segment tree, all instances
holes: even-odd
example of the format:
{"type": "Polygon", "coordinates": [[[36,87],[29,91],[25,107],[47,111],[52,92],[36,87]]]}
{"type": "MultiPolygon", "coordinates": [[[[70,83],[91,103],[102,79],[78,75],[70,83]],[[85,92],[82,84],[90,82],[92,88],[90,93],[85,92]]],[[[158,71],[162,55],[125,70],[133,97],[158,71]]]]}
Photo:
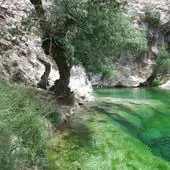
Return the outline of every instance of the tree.
{"type": "MultiPolygon", "coordinates": [[[[55,0],[52,6],[47,9],[43,8],[41,0],[30,0],[34,6],[39,20],[40,27],[42,32],[42,41],[43,39],[42,47],[47,55],[51,55],[58,67],[60,76],[60,79],[55,82],[54,90],[57,97],[58,98],[63,101],[72,101],[74,97],[69,88],[68,88],[70,76],[70,70],[73,64],[81,63],[88,71],[99,72],[103,67],[106,58],[120,55],[121,51],[128,48],[132,47],[131,51],[136,50],[136,49],[140,51],[138,47],[139,45],[141,48],[141,41],[138,42],[137,45],[128,37],[133,33],[129,34],[129,28],[127,24],[129,22],[122,22],[123,18],[126,18],[122,12],[123,6],[121,2],[117,0],[96,0],[55,0]]],[[[130,37],[133,38],[134,36],[130,37]]]]}

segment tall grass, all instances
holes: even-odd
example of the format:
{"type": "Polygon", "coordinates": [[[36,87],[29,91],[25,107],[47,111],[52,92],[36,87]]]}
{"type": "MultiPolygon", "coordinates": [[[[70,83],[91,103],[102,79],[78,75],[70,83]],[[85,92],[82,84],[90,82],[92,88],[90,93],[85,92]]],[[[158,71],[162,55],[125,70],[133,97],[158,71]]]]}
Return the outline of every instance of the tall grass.
{"type": "Polygon", "coordinates": [[[32,89],[28,89],[13,87],[8,86],[5,82],[0,82],[0,169],[5,170],[11,170],[34,167],[38,167],[38,169],[46,169],[47,163],[46,154],[48,134],[49,127],[49,123],[47,119],[42,115],[46,115],[48,113],[55,113],[55,105],[46,103],[42,103],[40,99],[40,93],[32,89]]]}

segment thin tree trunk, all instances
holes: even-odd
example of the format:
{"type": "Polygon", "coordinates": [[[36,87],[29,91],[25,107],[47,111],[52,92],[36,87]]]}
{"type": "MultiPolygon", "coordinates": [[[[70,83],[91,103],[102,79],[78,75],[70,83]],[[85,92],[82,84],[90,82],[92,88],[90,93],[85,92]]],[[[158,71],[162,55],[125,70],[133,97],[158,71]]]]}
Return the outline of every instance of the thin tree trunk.
{"type": "Polygon", "coordinates": [[[48,79],[51,69],[51,65],[47,62],[44,60],[40,58],[37,59],[45,66],[45,70],[43,75],[41,76],[41,80],[40,81],[37,85],[38,88],[47,89],[47,87],[49,84],[48,79]]]}
{"type": "Polygon", "coordinates": [[[30,1],[34,6],[38,16],[40,20],[40,22],[39,22],[43,36],[44,42],[43,40],[42,47],[46,55],[51,55],[52,59],[53,58],[57,65],[59,70],[60,78],[60,79],[55,81],[54,89],[56,97],[63,103],[68,104],[74,104],[74,96],[73,92],[71,92],[69,87],[68,87],[70,80],[70,71],[71,67],[68,65],[66,56],[64,54],[64,48],[63,46],[56,43],[54,38],[53,38],[50,26],[50,23],[46,20],[45,13],[44,9],[42,5],[42,0],[30,0],[30,1]]]}

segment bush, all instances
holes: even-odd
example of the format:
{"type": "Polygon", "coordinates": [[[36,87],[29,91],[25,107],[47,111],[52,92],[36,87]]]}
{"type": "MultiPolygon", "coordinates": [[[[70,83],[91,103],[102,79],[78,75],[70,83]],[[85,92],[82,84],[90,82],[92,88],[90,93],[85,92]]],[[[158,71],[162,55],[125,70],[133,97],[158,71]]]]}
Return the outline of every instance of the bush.
{"type": "Polygon", "coordinates": [[[153,80],[150,85],[152,87],[156,87],[160,86],[161,82],[158,80],[153,80]]]}
{"type": "Polygon", "coordinates": [[[104,68],[103,71],[102,78],[101,79],[103,80],[109,78],[113,73],[112,69],[110,68],[104,68]]]}
{"type": "Polygon", "coordinates": [[[157,71],[159,74],[163,74],[163,75],[168,73],[169,71],[170,73],[170,54],[166,51],[165,47],[161,47],[163,48],[160,48],[159,53],[159,58],[157,60],[157,71]]]}
{"type": "Polygon", "coordinates": [[[163,47],[159,49],[159,56],[156,61],[156,65],[153,71],[149,81],[149,85],[152,86],[158,86],[160,85],[162,80],[167,76],[164,75],[167,75],[170,71],[170,56],[168,52],[166,51],[165,47],[163,47]]]}
{"type": "Polygon", "coordinates": [[[170,54],[168,52],[165,47],[163,47],[159,49],[159,59],[161,60],[170,58],[170,54]]]}

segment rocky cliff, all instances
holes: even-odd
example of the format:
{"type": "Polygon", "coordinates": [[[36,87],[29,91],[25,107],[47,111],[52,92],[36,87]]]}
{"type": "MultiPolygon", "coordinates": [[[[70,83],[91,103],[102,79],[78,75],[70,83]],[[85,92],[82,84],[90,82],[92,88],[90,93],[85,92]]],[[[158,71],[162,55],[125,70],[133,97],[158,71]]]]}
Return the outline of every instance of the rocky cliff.
{"type": "Polygon", "coordinates": [[[109,77],[104,78],[102,73],[92,76],[92,84],[96,86],[110,86],[135,87],[139,86],[147,81],[152,74],[154,68],[156,63],[155,60],[158,55],[158,48],[164,41],[168,44],[168,49],[170,49],[170,0],[163,0],[159,1],[153,0],[127,0],[127,7],[129,15],[132,16],[135,28],[140,30],[144,30],[149,33],[148,46],[148,51],[146,55],[139,58],[138,56],[133,56],[130,54],[122,54],[119,59],[110,62],[112,66],[113,74],[109,77]],[[144,21],[145,13],[147,9],[151,9],[159,13],[160,17],[160,27],[159,29],[153,26],[151,27],[148,22],[144,21]]]}
{"type": "MultiPolygon", "coordinates": [[[[34,25],[30,28],[24,26],[29,13],[33,8],[33,7],[28,0],[22,1],[24,0],[0,0],[0,78],[8,81],[11,83],[15,83],[23,85],[36,87],[42,76],[45,70],[44,64],[38,59],[40,58],[47,62],[52,66],[51,71],[49,77],[49,86],[52,86],[55,80],[59,78],[59,73],[58,75],[57,67],[51,58],[45,55],[41,47],[41,41],[38,30],[34,25]]],[[[81,102],[88,101],[93,99],[92,91],[92,87],[86,75],[85,70],[81,66],[77,66],[72,68],[71,73],[70,87],[75,93],[77,99],[81,102]]]]}

